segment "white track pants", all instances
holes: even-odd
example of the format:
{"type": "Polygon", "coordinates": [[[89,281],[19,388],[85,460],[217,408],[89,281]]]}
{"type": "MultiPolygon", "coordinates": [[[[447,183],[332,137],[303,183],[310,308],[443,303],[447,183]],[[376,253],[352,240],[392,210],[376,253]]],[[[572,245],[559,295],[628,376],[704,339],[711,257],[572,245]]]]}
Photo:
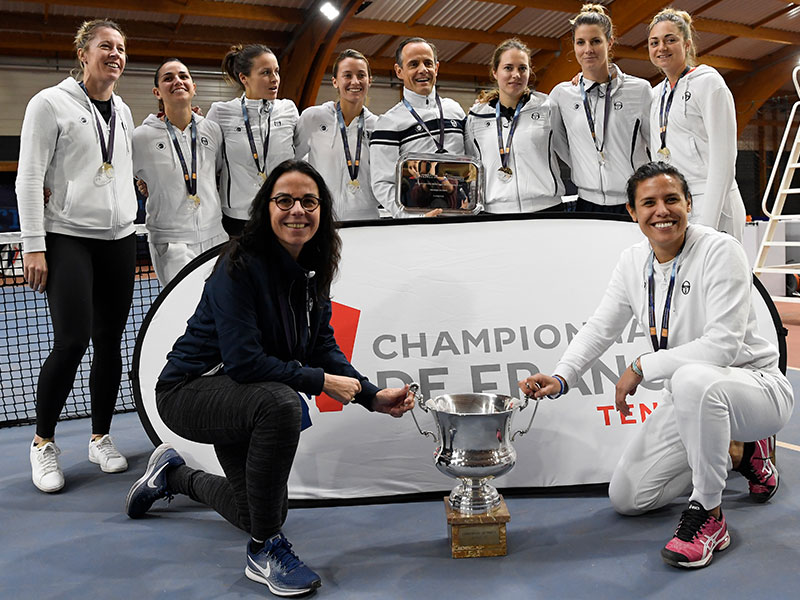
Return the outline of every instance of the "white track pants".
{"type": "Polygon", "coordinates": [[[696,500],[709,510],[719,506],[731,463],[728,452],[730,440],[753,441],[769,437],[779,431],[791,416],[794,400],[791,385],[782,374],[698,364],[684,366],[675,373],[671,381],[671,391],[665,389],[663,398],[625,450],[614,471],[609,489],[610,501],[619,513],[632,515],[658,508],[691,489],[691,500],[696,500]]]}
{"type": "Polygon", "coordinates": [[[190,261],[205,251],[227,241],[228,235],[222,234],[205,241],[192,244],[171,242],[167,243],[150,243],[149,246],[152,263],[157,277],[162,287],[166,286],[190,261]]]}

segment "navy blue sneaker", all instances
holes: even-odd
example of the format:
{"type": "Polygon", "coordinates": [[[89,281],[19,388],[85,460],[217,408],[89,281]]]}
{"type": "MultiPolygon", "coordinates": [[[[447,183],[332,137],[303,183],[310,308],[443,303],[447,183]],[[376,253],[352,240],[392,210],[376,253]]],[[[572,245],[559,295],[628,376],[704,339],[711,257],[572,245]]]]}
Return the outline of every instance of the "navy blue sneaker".
{"type": "Polygon", "coordinates": [[[130,518],[140,518],[147,512],[155,501],[159,499],[172,497],[167,487],[167,470],[185,464],[184,459],[167,443],[163,443],[153,451],[148,463],[144,475],[134,483],[126,497],[126,512],[130,518]]]}
{"type": "Polygon", "coordinates": [[[244,574],[251,580],[267,585],[274,595],[285,597],[299,596],[310,593],[321,585],[321,578],[303,563],[291,549],[291,544],[282,533],[278,533],[267,541],[262,549],[256,552],[252,552],[251,541],[247,547],[247,565],[244,574]]]}

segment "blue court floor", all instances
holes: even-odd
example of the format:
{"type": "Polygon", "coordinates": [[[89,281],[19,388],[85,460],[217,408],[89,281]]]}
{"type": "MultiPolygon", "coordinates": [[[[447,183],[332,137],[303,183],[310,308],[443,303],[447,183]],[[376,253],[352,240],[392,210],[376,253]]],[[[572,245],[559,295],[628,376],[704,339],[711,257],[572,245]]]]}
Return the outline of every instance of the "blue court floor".
{"type": "MultiPolygon", "coordinates": [[[[512,518],[508,526],[509,553],[507,557],[451,560],[442,500],[378,505],[291,509],[285,531],[301,558],[322,575],[323,585],[314,597],[322,599],[410,598],[416,600],[461,598],[634,599],[738,598],[795,599],[800,593],[800,417],[797,412],[778,440],[795,448],[778,447],[778,464],[782,477],[779,493],[765,506],[748,501],[745,480],[732,474],[723,502],[733,541],[706,569],[686,573],[663,564],[658,551],[669,538],[685,505],[684,500],[644,517],[621,517],[612,510],[604,492],[551,493],[506,498],[512,518]]],[[[0,431],[0,598],[57,599],[71,598],[134,599],[152,598],[241,599],[272,597],[266,588],[244,578],[246,536],[211,511],[181,496],[169,505],[159,501],[146,519],[131,521],[122,513],[126,491],[143,471],[152,447],[135,414],[117,415],[112,432],[120,449],[129,457],[130,469],[125,474],[107,475],[86,460],[89,420],[61,422],[57,433],[68,487],[57,495],[42,494],[31,484],[27,453],[34,429],[25,426],[0,431]]],[[[789,377],[800,397],[800,371],[790,371],[789,377]]]]}

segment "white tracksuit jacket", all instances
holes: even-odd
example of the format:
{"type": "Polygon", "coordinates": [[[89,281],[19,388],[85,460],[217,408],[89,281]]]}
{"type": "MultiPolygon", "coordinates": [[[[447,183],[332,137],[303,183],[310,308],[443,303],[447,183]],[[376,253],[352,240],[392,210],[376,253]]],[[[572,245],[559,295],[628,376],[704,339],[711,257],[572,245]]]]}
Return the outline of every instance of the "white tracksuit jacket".
{"type": "MultiPolygon", "coordinates": [[[[218,124],[195,114],[197,129],[197,194],[201,204],[194,210],[190,209],[181,164],[164,121],[151,113],[133,133],[133,154],[134,174],[146,182],[148,191],[146,223],[149,243],[158,244],[174,242],[192,244],[203,242],[224,233],[221,222],[221,207],[216,180],[217,173],[222,166],[222,133],[218,124]]],[[[183,153],[187,168],[191,171],[191,129],[189,125],[182,131],[173,127],[183,153]]]]}
{"type": "MultiPolygon", "coordinates": [[[[741,240],[745,217],[745,211],[735,178],[737,149],[736,114],[732,95],[724,80],[715,69],[706,65],[699,65],[678,81],[668,119],[666,145],[671,155],[668,161],[686,177],[690,191],[694,198],[691,221],[726,231],[741,240]]],[[[666,85],[669,96],[669,83],[667,79],[653,88],[650,115],[651,154],[654,160],[662,160],[657,152],[660,147],[659,120],[661,98],[666,85]]]]}
{"type": "MultiPolygon", "coordinates": [[[[471,108],[467,118],[465,130],[465,142],[467,153],[481,160],[485,170],[485,211],[491,213],[512,213],[533,212],[559,204],[564,190],[556,155],[556,137],[553,130],[553,121],[559,121],[558,110],[545,93],[532,92],[528,101],[521,109],[509,156],[509,167],[514,171],[510,180],[501,180],[497,174],[502,165],[500,157],[495,108],[496,100],[490,103],[477,103],[471,108]]],[[[501,116],[503,128],[503,139],[506,144],[511,123],[507,118],[501,116]]]]}
{"type": "MultiPolygon", "coordinates": [[[[556,85],[550,95],[551,101],[558,107],[562,122],[557,131],[569,149],[572,178],[582,199],[601,205],[618,205],[626,202],[625,188],[628,179],[637,168],[648,161],[647,146],[650,139],[650,116],[651,87],[647,81],[624,73],[615,65],[610,66],[617,72],[611,83],[610,100],[613,104],[610,112],[607,135],[603,130],[605,103],[605,83],[588,94],[589,105],[593,108],[595,127],[599,145],[604,139],[605,164],[601,165],[591,135],[579,87],[568,81],[556,85]]],[[[593,82],[584,79],[587,91],[593,82]]]]}
{"type": "MultiPolygon", "coordinates": [[[[777,348],[758,335],[755,310],[751,303],[752,276],[744,250],[740,243],[730,236],[701,225],[689,225],[685,246],[680,256],[670,314],[668,348],[643,355],[640,360],[645,382],[664,380],[666,388],[670,389],[670,377],[683,365],[702,363],[719,366],[730,366],[779,374],[777,348]]],[[[646,330],[648,322],[647,269],[651,249],[648,241],[644,240],[622,252],[602,301],[592,316],[573,339],[553,372],[563,376],[572,388],[581,374],[602,355],[624,329],[632,317],[636,317],[646,330]]],[[[654,268],[656,308],[656,327],[660,330],[670,271],[665,271],[654,268]]]]}
{"type": "MultiPolygon", "coordinates": [[[[231,218],[246,220],[249,216],[249,210],[253,199],[263,183],[258,173],[250,147],[241,108],[241,97],[224,102],[216,102],[211,105],[207,118],[218,123],[222,131],[224,142],[223,152],[224,164],[221,175],[220,192],[223,213],[231,218]]],[[[259,162],[263,165],[263,141],[268,129],[270,138],[265,172],[268,176],[272,168],[287,159],[295,158],[293,142],[295,128],[299,115],[294,103],[287,99],[276,99],[273,103],[270,129],[266,118],[269,108],[268,104],[261,100],[245,99],[255,145],[259,155],[259,162]]]]}
{"type": "MultiPolygon", "coordinates": [[[[372,191],[370,179],[370,137],[379,118],[364,107],[364,135],[362,142],[358,179],[360,187],[354,191],[347,185],[350,180],[340,131],[334,101],[329,101],[317,106],[308,107],[300,116],[295,132],[295,150],[297,158],[306,160],[319,171],[333,195],[335,212],[338,220],[343,221],[379,218],[378,203],[372,191]]],[[[352,159],[355,160],[359,119],[355,118],[347,128],[347,137],[352,159]]]]}
{"type": "MultiPolygon", "coordinates": [[[[114,179],[106,185],[97,185],[94,180],[103,163],[101,148],[95,118],[96,110],[75,79],[68,77],[57,85],[40,91],[30,101],[26,109],[21,132],[19,164],[16,187],[24,252],[45,251],[45,232],[105,240],[121,239],[133,233],[137,207],[132,168],[132,143],[133,123],[130,111],[119,96],[112,94],[113,108],[117,115],[113,157],[114,179]],[[43,191],[45,187],[51,190],[50,201],[44,206],[43,191]]],[[[97,116],[104,127],[105,139],[108,140],[108,126],[98,112],[97,116]]]]}
{"type": "MultiPolygon", "coordinates": [[[[371,178],[374,195],[383,207],[395,217],[403,216],[399,205],[396,200],[396,169],[399,158],[409,152],[432,153],[436,152],[436,144],[430,136],[417,122],[403,103],[399,102],[379,118],[372,134],[370,146],[371,178]]],[[[445,134],[444,147],[449,154],[465,154],[464,139],[464,129],[465,115],[460,105],[454,100],[441,97],[445,134]]],[[[403,96],[411,104],[437,141],[439,134],[439,112],[435,97],[435,89],[426,97],[403,88],[403,96]]]]}

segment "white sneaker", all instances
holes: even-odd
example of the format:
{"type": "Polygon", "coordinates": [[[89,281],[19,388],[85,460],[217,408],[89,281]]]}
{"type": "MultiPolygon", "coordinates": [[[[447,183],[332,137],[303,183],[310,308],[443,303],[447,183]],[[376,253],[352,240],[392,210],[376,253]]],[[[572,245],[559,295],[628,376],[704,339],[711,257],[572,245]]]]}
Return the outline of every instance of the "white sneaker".
{"type": "Polygon", "coordinates": [[[100,465],[102,472],[111,473],[121,472],[127,470],[128,466],[126,458],[118,451],[109,435],[107,434],[95,441],[89,441],[88,452],[88,457],[90,462],[100,465]]]}
{"type": "Polygon", "coordinates": [[[51,493],[61,490],[65,485],[64,477],[57,458],[61,452],[54,442],[51,441],[44,444],[40,449],[35,443],[30,446],[30,460],[32,468],[32,481],[37,488],[44,492],[51,493]]]}

